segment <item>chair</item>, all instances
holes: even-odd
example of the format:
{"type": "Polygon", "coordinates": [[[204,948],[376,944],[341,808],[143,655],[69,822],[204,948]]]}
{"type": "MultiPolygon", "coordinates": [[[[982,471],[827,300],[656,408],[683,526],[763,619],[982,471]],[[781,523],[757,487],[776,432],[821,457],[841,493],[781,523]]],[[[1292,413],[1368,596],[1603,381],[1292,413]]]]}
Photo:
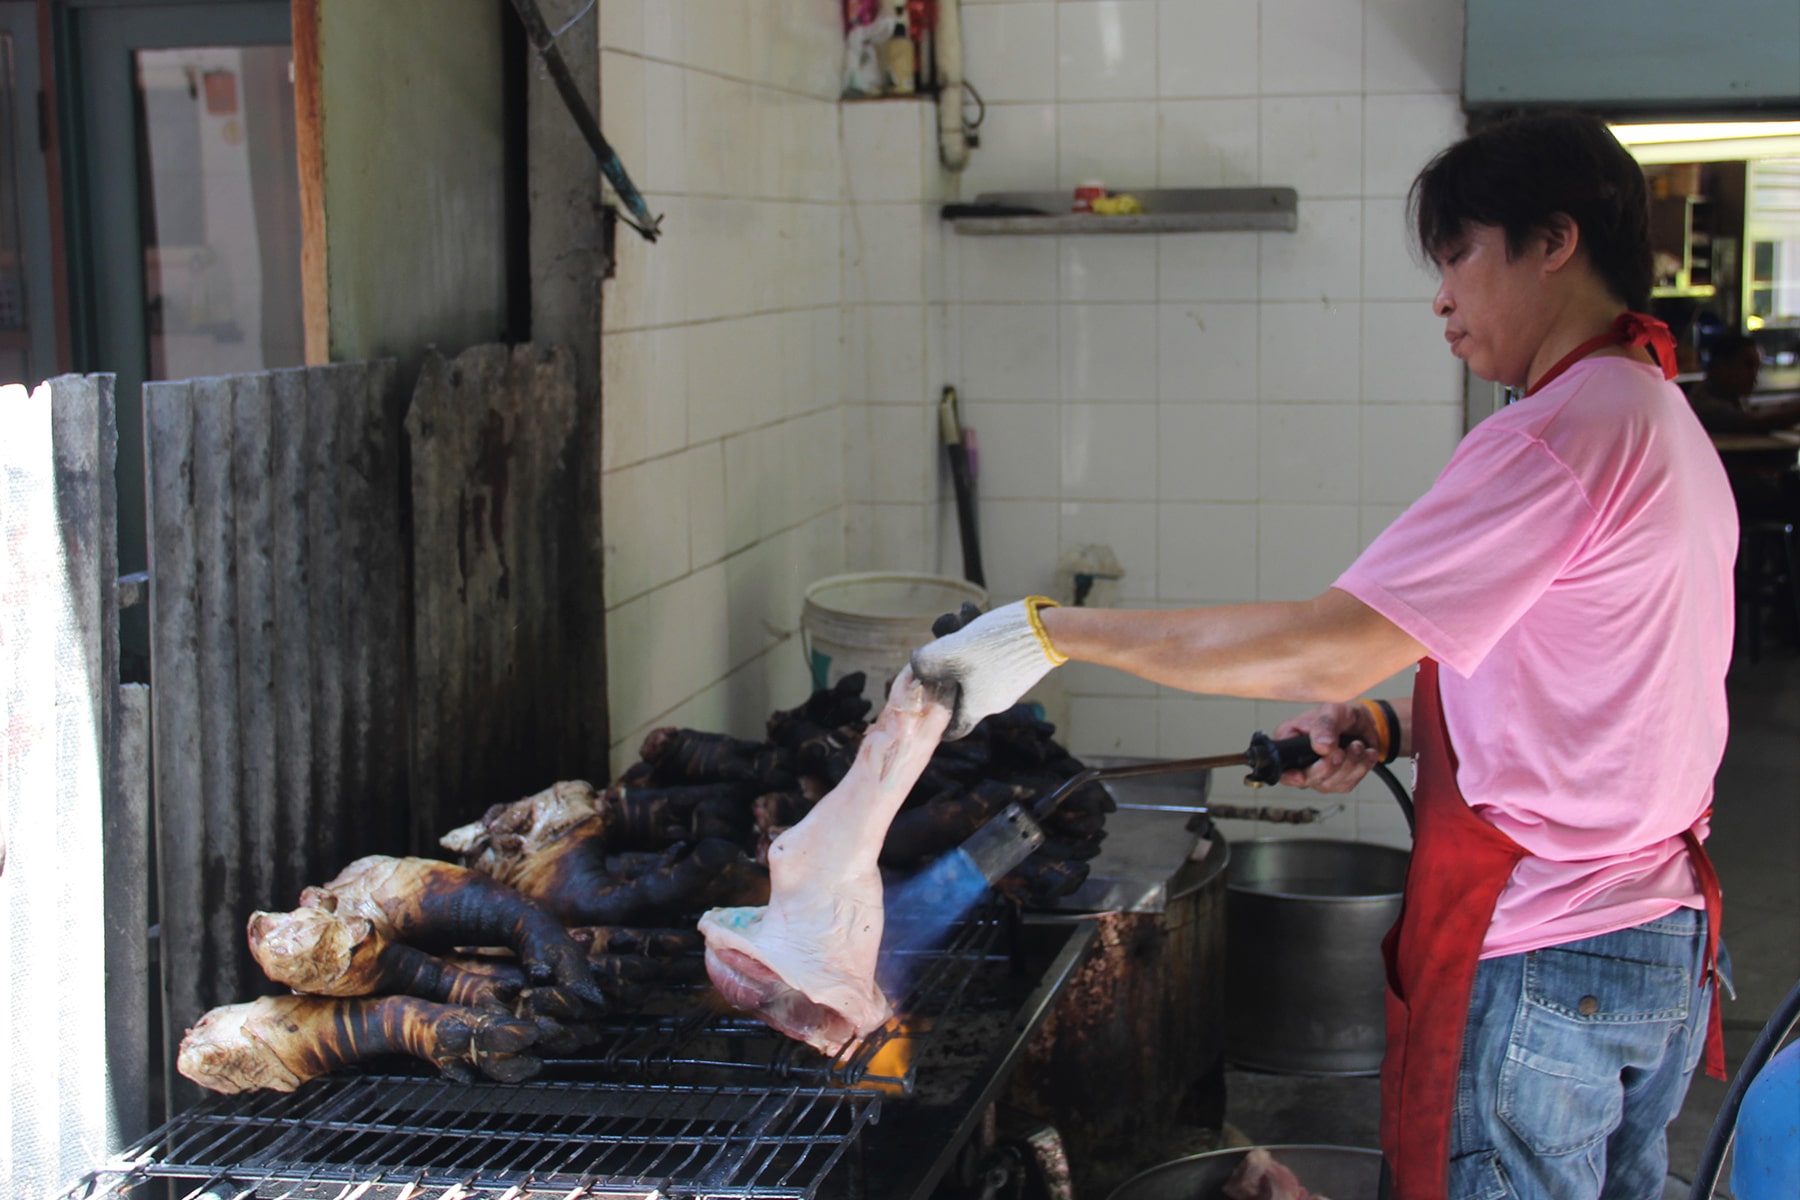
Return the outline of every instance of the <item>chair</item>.
{"type": "Polygon", "coordinates": [[[1800,645],[1800,537],[1793,522],[1763,519],[1743,522],[1736,568],[1737,624],[1742,632],[1751,663],[1760,660],[1764,627],[1770,616],[1777,616],[1785,623],[1791,621],[1795,642],[1800,645]]]}

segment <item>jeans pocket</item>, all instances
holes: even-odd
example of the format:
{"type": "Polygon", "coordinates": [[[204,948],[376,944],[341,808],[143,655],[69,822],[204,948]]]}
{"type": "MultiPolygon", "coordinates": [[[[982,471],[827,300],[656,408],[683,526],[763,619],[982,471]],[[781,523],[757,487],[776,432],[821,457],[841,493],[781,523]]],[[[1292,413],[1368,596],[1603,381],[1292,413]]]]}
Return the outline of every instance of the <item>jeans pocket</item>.
{"type": "Polygon", "coordinates": [[[1542,1155],[1565,1155],[1591,1147],[1617,1128],[1623,1116],[1624,1101],[1621,1074],[1627,1065],[1659,1059],[1674,1027],[1685,1021],[1691,1004],[1691,975],[1687,968],[1553,948],[1531,953],[1525,966],[1525,996],[1519,1008],[1498,1083],[1498,1114],[1527,1147],[1542,1155]]]}
{"type": "Polygon", "coordinates": [[[1502,1169],[1498,1152],[1491,1150],[1484,1150],[1455,1157],[1450,1160],[1448,1194],[1449,1200],[1511,1200],[1515,1196],[1502,1169]]]}

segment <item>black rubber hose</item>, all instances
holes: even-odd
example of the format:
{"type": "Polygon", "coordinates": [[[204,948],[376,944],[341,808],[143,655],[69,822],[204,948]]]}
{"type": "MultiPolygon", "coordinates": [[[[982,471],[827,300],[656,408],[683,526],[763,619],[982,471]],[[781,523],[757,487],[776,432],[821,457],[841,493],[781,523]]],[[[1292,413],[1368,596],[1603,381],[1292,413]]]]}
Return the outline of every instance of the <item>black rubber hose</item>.
{"type": "Polygon", "coordinates": [[[1713,1195],[1727,1150],[1734,1136],[1738,1114],[1749,1086],[1800,1021],[1800,983],[1796,983],[1783,1002],[1769,1018],[1736,1074],[1702,1151],[1690,1193],[1690,1200],[1708,1200],[1713,1195]]]}
{"type": "Polygon", "coordinates": [[[1372,769],[1389,789],[1402,811],[1408,826],[1409,835],[1416,835],[1414,806],[1410,797],[1405,789],[1385,764],[1376,764],[1372,769]]]}

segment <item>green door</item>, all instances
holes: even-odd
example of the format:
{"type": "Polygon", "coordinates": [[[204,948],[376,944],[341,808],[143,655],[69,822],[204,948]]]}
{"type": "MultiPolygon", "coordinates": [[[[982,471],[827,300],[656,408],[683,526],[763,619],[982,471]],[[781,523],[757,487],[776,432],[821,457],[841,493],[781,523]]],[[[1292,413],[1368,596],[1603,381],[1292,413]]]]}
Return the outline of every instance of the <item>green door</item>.
{"type": "MultiPolygon", "coordinates": [[[[299,201],[291,59],[291,17],[287,0],[172,4],[77,0],[63,10],[59,50],[66,171],[74,360],[79,371],[117,374],[120,573],[145,569],[141,383],[302,365],[299,201]]],[[[141,677],[148,646],[142,608],[127,611],[121,647],[127,678],[141,677]]]]}

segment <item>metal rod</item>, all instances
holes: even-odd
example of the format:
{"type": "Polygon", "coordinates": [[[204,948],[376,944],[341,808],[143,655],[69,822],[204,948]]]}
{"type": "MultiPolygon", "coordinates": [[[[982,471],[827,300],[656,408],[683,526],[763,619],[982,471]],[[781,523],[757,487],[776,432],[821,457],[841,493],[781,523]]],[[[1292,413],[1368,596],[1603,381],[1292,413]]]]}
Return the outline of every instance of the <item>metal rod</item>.
{"type": "Polygon", "coordinates": [[[607,142],[568,68],[535,0],[512,0],[528,38],[544,63],[561,98],[593,152],[603,172],[631,214],[627,222],[648,241],[655,242],[659,238],[661,217],[652,215],[615,152],[607,142]]]}

